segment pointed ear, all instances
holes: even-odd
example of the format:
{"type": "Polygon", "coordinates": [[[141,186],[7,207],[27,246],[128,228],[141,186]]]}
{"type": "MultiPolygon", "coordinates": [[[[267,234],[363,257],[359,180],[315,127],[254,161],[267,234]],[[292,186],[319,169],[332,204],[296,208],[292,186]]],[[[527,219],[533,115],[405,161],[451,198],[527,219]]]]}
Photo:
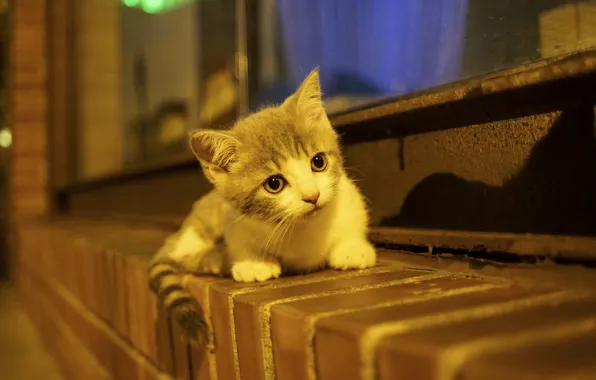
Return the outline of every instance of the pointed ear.
{"type": "Polygon", "coordinates": [[[319,69],[315,68],[304,80],[296,92],[285,101],[284,105],[296,107],[299,114],[306,115],[307,118],[317,121],[321,117],[325,115],[324,105],[322,99],[322,94],[319,76],[319,69]]]}
{"type": "Polygon", "coordinates": [[[236,154],[239,143],[237,139],[228,132],[208,130],[200,130],[191,134],[190,143],[193,152],[199,161],[207,178],[216,186],[223,183],[228,177],[230,165],[236,160],[236,154]]]}

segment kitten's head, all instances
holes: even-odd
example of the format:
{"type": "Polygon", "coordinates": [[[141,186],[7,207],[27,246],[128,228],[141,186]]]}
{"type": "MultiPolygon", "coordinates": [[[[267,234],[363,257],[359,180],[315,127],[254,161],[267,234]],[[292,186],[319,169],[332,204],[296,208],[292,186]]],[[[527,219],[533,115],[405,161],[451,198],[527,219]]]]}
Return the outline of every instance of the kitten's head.
{"type": "Polygon", "coordinates": [[[205,175],[224,196],[246,214],[259,219],[273,222],[285,219],[306,218],[325,206],[336,196],[337,188],[343,165],[337,136],[328,119],[322,102],[318,71],[314,70],[304,81],[299,89],[280,106],[263,109],[238,121],[230,131],[199,130],[191,135],[191,147],[202,165],[205,175]]]}

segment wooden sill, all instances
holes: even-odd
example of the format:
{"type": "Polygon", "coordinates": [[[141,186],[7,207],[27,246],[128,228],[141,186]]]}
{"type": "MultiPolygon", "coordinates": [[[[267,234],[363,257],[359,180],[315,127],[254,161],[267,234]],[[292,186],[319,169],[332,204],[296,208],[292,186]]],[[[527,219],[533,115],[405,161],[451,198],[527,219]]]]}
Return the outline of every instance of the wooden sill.
{"type": "MultiPolygon", "coordinates": [[[[18,281],[24,301],[37,316],[43,336],[55,323],[49,316],[59,315],[93,356],[100,372],[117,379],[266,379],[392,379],[398,377],[424,379],[461,377],[476,379],[525,376],[548,377],[553,371],[576,376],[596,373],[591,349],[596,341],[596,299],[593,294],[596,277],[593,271],[573,267],[537,268],[543,277],[520,278],[500,275],[499,270],[485,268],[476,270],[464,265],[443,266],[435,259],[386,250],[379,250],[379,265],[371,270],[346,272],[326,271],[306,276],[288,277],[259,284],[239,284],[228,279],[187,276],[186,287],[204,306],[212,331],[212,351],[203,351],[184,345],[177,338],[177,328],[160,309],[147,284],[147,260],[173,228],[157,223],[79,219],[20,225],[17,231],[20,243],[18,281]],[[566,281],[564,276],[585,279],[573,282],[566,281]],[[559,273],[545,281],[544,273],[559,273]],[[36,300],[40,299],[49,300],[41,308],[36,300]]],[[[70,360],[66,355],[55,355],[63,360],[70,360]]],[[[70,363],[62,368],[77,368],[70,363]]]]}

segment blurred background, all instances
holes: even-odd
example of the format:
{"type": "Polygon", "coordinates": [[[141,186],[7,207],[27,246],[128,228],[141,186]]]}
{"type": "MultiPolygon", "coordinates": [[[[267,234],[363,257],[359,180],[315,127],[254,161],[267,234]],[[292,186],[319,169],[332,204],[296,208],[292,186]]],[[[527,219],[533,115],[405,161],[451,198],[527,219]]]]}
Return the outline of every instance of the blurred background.
{"type": "MultiPolygon", "coordinates": [[[[69,184],[121,175],[148,167],[165,166],[192,159],[187,147],[187,133],[198,128],[226,128],[238,117],[265,105],[280,102],[293,91],[308,72],[316,67],[320,68],[327,109],[333,116],[447,84],[542,59],[596,47],[596,2],[583,0],[148,0],[72,0],[68,13],[68,41],[56,42],[48,35],[48,46],[69,51],[67,64],[71,77],[68,81],[69,112],[63,116],[72,143],[60,148],[69,150],[68,170],[69,184]]],[[[12,143],[9,101],[5,93],[12,74],[8,63],[11,11],[8,0],[0,0],[0,183],[0,279],[5,280],[10,264],[6,236],[9,205],[6,182],[12,143]]],[[[16,342],[30,342],[30,330],[21,312],[13,307],[7,292],[3,292],[0,321],[0,349],[16,342]]],[[[0,352],[0,374],[6,373],[1,365],[18,365],[0,352]]],[[[42,355],[34,342],[25,344],[29,354],[42,355]]],[[[60,82],[61,78],[50,77],[50,81],[60,82]]],[[[47,372],[40,378],[51,379],[47,372]]]]}
{"type": "Polygon", "coordinates": [[[74,52],[73,72],[77,106],[73,116],[76,127],[77,160],[73,169],[78,179],[91,178],[176,158],[186,153],[186,132],[201,127],[226,127],[240,114],[285,99],[312,68],[319,66],[329,113],[336,114],[448,83],[544,58],[583,49],[594,44],[593,16],[578,18],[578,5],[583,13],[594,13],[594,2],[567,0],[435,0],[431,1],[383,0],[366,1],[350,0],[89,0],[76,2],[72,41],[74,52]]]}

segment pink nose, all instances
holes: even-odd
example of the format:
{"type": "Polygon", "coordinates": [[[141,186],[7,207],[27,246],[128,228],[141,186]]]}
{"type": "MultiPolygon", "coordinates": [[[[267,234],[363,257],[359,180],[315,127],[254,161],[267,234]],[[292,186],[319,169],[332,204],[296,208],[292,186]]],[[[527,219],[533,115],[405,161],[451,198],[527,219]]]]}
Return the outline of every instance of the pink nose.
{"type": "Polygon", "coordinates": [[[319,192],[314,192],[316,193],[313,193],[306,195],[303,196],[302,200],[307,203],[312,203],[310,204],[316,205],[317,202],[319,198],[320,194],[319,192]]]}

